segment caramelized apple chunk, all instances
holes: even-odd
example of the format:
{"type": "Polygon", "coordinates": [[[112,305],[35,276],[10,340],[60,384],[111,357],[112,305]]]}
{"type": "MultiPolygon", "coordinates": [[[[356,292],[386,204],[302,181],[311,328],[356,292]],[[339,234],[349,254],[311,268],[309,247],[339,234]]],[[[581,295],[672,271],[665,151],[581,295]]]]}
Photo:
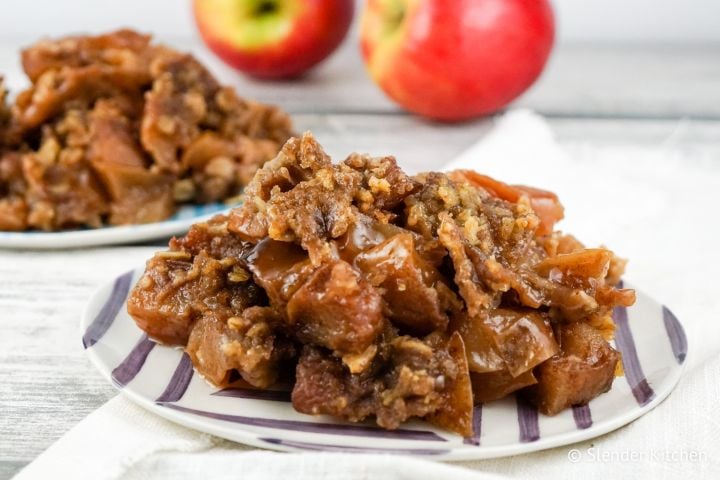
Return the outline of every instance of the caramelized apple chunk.
{"type": "Polygon", "coordinates": [[[535,372],[538,380],[537,384],[527,389],[526,394],[540,411],[548,415],[554,415],[571,406],[584,404],[600,394],[609,390],[615,377],[616,367],[620,357],[619,353],[613,349],[598,331],[585,323],[576,322],[560,325],[561,352],[539,366],[535,372]]]}
{"type": "Polygon", "coordinates": [[[328,263],[318,268],[312,275],[292,296],[287,305],[287,313],[290,325],[295,329],[297,338],[303,343],[325,347],[340,354],[353,353],[361,353],[373,343],[383,327],[382,296],[349,264],[341,260],[334,263],[328,263]]]}
{"type": "MultiPolygon", "coordinates": [[[[386,344],[382,353],[378,354],[371,368],[358,375],[351,374],[338,359],[317,348],[305,347],[297,367],[295,386],[292,393],[293,406],[300,412],[316,415],[328,414],[354,421],[359,421],[374,415],[378,424],[384,428],[395,429],[407,418],[434,415],[433,421],[450,430],[466,435],[470,433],[472,406],[466,370],[462,368],[464,354],[460,351],[454,354],[446,348],[433,348],[420,340],[407,337],[395,337],[386,344]]],[[[451,348],[461,348],[456,343],[451,348]]]]}
{"type": "Polygon", "coordinates": [[[441,305],[436,283],[444,281],[436,269],[417,254],[413,236],[408,233],[396,235],[376,246],[364,251],[356,257],[355,262],[374,286],[383,289],[383,298],[388,307],[391,321],[396,325],[418,334],[428,334],[437,330],[445,330],[448,322],[448,318],[441,305]]]}

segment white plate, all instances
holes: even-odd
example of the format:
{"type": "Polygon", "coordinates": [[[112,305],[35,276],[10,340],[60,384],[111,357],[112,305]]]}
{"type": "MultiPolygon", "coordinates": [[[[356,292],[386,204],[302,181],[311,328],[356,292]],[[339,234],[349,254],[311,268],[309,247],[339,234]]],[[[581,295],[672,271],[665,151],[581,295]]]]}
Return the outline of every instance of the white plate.
{"type": "Polygon", "coordinates": [[[192,224],[205,220],[217,214],[230,209],[237,205],[229,206],[223,203],[212,203],[200,205],[187,205],[180,207],[176,213],[166,221],[134,225],[105,227],[94,229],[83,229],[52,232],[31,231],[27,232],[10,232],[0,231],[0,248],[17,249],[59,249],[131,243],[157,239],[161,239],[186,232],[192,224]]]}
{"type": "Polygon", "coordinates": [[[680,378],[687,351],[687,342],[682,326],[668,309],[639,291],[636,305],[629,309],[617,308],[614,315],[617,326],[616,345],[622,354],[626,377],[616,379],[611,390],[595,399],[586,406],[569,409],[554,417],[540,416],[534,408],[511,398],[476,407],[474,420],[476,435],[472,438],[466,438],[435,428],[421,420],[409,422],[396,431],[386,431],[370,423],[352,424],[323,416],[315,417],[297,413],[290,405],[288,392],[214,388],[194,372],[188,356],[180,349],[157,345],[138,328],[126,311],[125,304],[129,291],[142,273],[142,268],[123,275],[101,287],[91,298],[82,319],[83,343],[92,362],[111,382],[133,401],[165,418],[191,428],[257,447],[287,451],[312,450],[414,454],[445,460],[478,459],[512,455],[568,444],[598,436],[627,424],[655,407],[670,393],[680,378]]]}

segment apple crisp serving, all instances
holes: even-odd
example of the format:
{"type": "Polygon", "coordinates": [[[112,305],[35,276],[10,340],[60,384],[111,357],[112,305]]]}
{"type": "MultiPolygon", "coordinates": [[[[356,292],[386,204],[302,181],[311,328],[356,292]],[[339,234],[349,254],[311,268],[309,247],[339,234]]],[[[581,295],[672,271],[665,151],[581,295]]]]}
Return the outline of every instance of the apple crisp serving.
{"type": "Polygon", "coordinates": [[[467,170],[407,176],[392,158],[354,154],[334,165],[310,133],[289,140],[275,158],[261,166],[245,190],[243,204],[227,215],[194,225],[185,237],[172,239],[168,249],[152,257],[128,301],[128,311],[142,330],[161,343],[184,346],[197,371],[213,384],[224,388],[238,381],[264,390],[282,379],[292,378],[292,405],[301,413],[330,415],[354,422],[373,417],[380,426],[391,430],[413,416],[466,436],[472,432],[472,405],[498,399],[515,392],[533,402],[540,411],[551,416],[572,405],[583,404],[609,389],[619,368],[619,354],[608,342],[613,333],[612,308],[634,304],[634,291],[616,288],[625,264],[607,249],[588,249],[573,237],[553,230],[564,211],[554,194],[533,188],[511,186],[467,170]]]}
{"type": "Polygon", "coordinates": [[[292,132],[288,116],[279,109],[240,98],[232,88],[221,86],[194,57],[151,42],[151,38],[125,29],[110,34],[41,41],[22,52],[22,66],[32,85],[18,94],[10,106],[0,78],[0,230],[59,229],[154,222],[170,217],[181,203],[208,203],[236,196],[262,163],[274,157],[292,132]]]}

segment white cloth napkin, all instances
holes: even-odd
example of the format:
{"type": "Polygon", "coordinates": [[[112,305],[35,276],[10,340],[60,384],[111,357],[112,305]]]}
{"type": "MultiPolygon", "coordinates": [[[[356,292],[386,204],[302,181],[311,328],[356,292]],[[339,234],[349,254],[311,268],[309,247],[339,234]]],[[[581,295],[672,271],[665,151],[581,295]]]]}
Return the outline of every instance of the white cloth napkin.
{"type": "Polygon", "coordinates": [[[87,417],[18,474],[17,479],[65,478],[86,479],[145,479],[236,478],[269,480],[286,478],[349,480],[373,478],[419,480],[444,478],[465,479],[524,478],[533,479],[582,478],[586,480],[624,476],[643,478],[717,478],[720,473],[720,421],[717,413],[720,396],[720,313],[715,269],[719,266],[715,250],[720,243],[720,228],[713,212],[720,206],[720,165],[696,152],[684,152],[673,145],[672,139],[651,148],[617,144],[600,149],[577,143],[558,145],[547,122],[529,111],[513,111],[498,119],[491,132],[446,168],[473,168],[508,182],[535,185],[557,192],[566,207],[566,220],[560,225],[591,246],[602,242],[632,261],[626,278],[669,306],[685,325],[690,343],[686,374],[670,399],[627,427],[588,442],[515,457],[451,464],[436,463],[409,457],[323,453],[287,454],[255,450],[175,425],[140,408],[120,395],[87,417]]]}

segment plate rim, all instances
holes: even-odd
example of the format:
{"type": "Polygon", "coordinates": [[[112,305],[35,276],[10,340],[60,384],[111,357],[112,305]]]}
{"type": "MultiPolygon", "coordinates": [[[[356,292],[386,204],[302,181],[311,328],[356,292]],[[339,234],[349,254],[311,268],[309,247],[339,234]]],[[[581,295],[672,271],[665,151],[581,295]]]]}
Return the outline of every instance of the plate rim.
{"type": "MultiPolygon", "coordinates": [[[[142,224],[137,224],[47,232],[41,231],[26,231],[20,232],[0,231],[0,250],[55,250],[116,245],[123,245],[157,239],[161,239],[186,232],[190,226],[196,223],[206,221],[216,215],[226,214],[238,205],[225,206],[213,212],[179,218],[142,224]]],[[[210,204],[202,204],[198,207],[208,206],[210,204]]]]}
{"type": "MultiPolygon", "coordinates": [[[[669,371],[661,385],[663,389],[653,388],[655,395],[646,405],[638,405],[623,414],[596,422],[587,428],[558,433],[529,442],[522,442],[518,440],[511,444],[490,446],[450,445],[439,454],[414,454],[423,458],[441,461],[467,461],[506,457],[571,445],[607,434],[629,424],[652,410],[662,403],[677,386],[684,373],[688,357],[692,356],[688,346],[685,359],[669,371]]],[[[205,422],[201,417],[167,408],[132,390],[118,385],[112,378],[110,371],[93,348],[84,348],[85,352],[92,364],[100,373],[119,393],[144,409],[165,419],[199,432],[213,435],[236,443],[268,450],[291,452],[308,452],[314,450],[267,442],[250,432],[236,427],[216,425],[205,422]]],[[[90,296],[83,309],[79,329],[81,338],[87,326],[93,301],[105,289],[114,282],[119,275],[99,285],[90,296]]],[[[664,305],[627,281],[626,285],[636,290],[638,295],[649,299],[656,305],[664,305]]],[[[124,273],[132,273],[133,277],[143,271],[143,267],[136,267],[124,273]]],[[[380,453],[393,455],[398,453],[384,450],[380,453]]],[[[684,333],[685,329],[678,319],[678,324],[684,333]]],[[[158,347],[173,348],[159,343],[158,347]]],[[[352,448],[347,448],[346,452],[352,453],[352,448]]],[[[403,450],[402,454],[413,454],[403,450]]],[[[124,300],[121,309],[127,304],[124,300]]]]}

